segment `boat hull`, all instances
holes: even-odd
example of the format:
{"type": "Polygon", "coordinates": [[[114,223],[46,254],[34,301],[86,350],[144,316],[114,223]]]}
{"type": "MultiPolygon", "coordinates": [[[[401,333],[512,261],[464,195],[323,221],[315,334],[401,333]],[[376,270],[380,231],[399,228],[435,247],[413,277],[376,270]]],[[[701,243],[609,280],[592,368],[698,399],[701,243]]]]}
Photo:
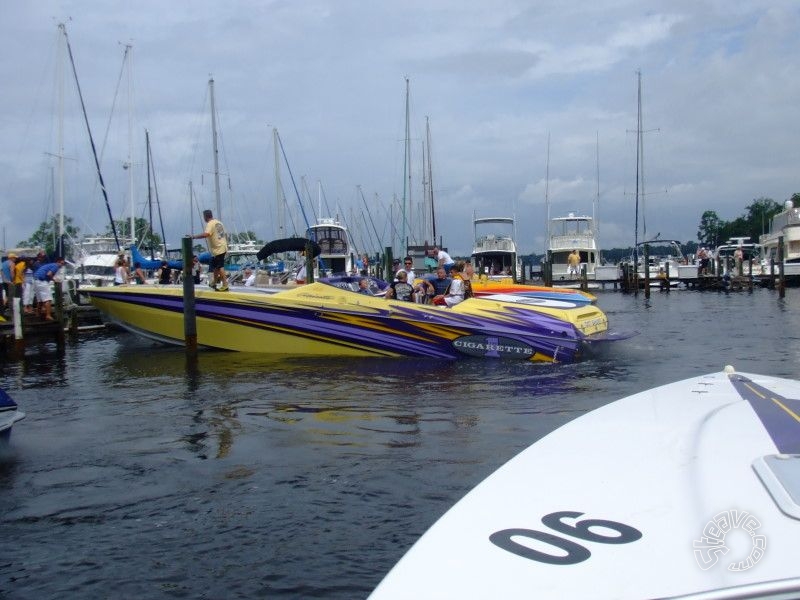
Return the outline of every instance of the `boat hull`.
{"type": "MultiPolygon", "coordinates": [[[[195,289],[197,343],[201,346],[234,351],[306,356],[385,357],[425,357],[451,359],[466,356],[481,356],[549,362],[570,362],[578,358],[586,343],[607,333],[607,318],[593,305],[580,310],[477,299],[467,300],[451,309],[372,297],[317,283],[273,294],[243,291],[218,292],[195,289]]],[[[90,292],[91,301],[111,321],[127,329],[159,341],[183,345],[184,339],[183,290],[177,286],[118,286],[111,288],[99,288],[90,292]]]]}
{"type": "Polygon", "coordinates": [[[800,586],[795,556],[800,532],[797,473],[800,468],[800,420],[797,415],[800,382],[772,377],[720,372],[663,386],[622,399],[572,421],[529,447],[487,478],[446,513],[412,547],[370,596],[371,600],[418,598],[661,598],[708,592],[703,598],[797,598],[800,586]],[[781,596],[734,594],[711,595],[710,590],[757,585],[774,586],[768,589],[794,592],[781,596]]]}

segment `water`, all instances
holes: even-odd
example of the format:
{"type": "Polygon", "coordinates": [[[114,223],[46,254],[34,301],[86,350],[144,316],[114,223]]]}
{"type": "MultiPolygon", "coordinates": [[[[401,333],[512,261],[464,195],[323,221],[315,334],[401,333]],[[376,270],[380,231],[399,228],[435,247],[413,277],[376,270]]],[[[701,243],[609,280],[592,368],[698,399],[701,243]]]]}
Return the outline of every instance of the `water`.
{"type": "Polygon", "coordinates": [[[643,389],[735,365],[741,371],[795,377],[800,350],[800,290],[790,289],[784,301],[768,289],[730,295],[687,291],[654,294],[651,300],[606,291],[598,299],[615,329],[639,329],[642,334],[572,366],[472,360],[453,362],[378,359],[352,360],[288,360],[229,353],[201,353],[196,370],[188,367],[182,350],[157,347],[126,334],[87,334],[60,356],[53,345],[40,346],[23,361],[0,364],[0,381],[29,415],[15,426],[10,445],[0,455],[0,597],[12,599],[88,598],[364,598],[408,548],[444,511],[501,464],[556,427],[594,408],[643,389]]]}

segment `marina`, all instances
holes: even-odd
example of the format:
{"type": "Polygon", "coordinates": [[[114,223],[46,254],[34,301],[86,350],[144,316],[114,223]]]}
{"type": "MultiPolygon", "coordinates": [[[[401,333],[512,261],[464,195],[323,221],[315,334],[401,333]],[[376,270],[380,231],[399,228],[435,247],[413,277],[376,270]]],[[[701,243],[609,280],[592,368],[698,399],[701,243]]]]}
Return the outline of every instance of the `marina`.
{"type": "MultiPolygon", "coordinates": [[[[21,360],[0,363],[0,382],[28,417],[15,425],[11,442],[0,458],[0,529],[14,543],[6,547],[0,590],[6,598],[97,597],[108,593],[155,598],[185,597],[366,598],[415,541],[445,512],[488,475],[536,440],[591,410],[642,390],[738,365],[738,370],[794,378],[800,349],[800,295],[790,288],[783,300],[767,289],[740,294],[707,294],[688,291],[645,299],[641,294],[598,293],[598,303],[611,319],[641,331],[640,335],[571,366],[476,360],[446,362],[415,359],[283,359],[245,353],[203,352],[189,362],[184,351],[153,344],[127,333],[89,332],[60,351],[52,341],[37,341],[21,360]],[[719,318],[719,314],[748,315],[750,320],[719,318]]],[[[694,562],[689,539],[685,559],[694,562]]]]}
{"type": "Polygon", "coordinates": [[[800,7],[684,3],[669,10],[630,3],[587,3],[578,10],[532,10],[524,3],[485,5],[360,6],[323,1],[314,5],[203,4],[187,20],[180,7],[148,6],[54,16],[37,3],[7,6],[6,93],[0,96],[7,130],[0,171],[8,204],[2,224],[0,340],[0,598],[12,600],[124,598],[414,599],[573,598],[800,598],[800,570],[795,559],[800,517],[800,204],[791,131],[800,7]],[[642,70],[647,68],[648,123],[644,123],[642,70]]]}

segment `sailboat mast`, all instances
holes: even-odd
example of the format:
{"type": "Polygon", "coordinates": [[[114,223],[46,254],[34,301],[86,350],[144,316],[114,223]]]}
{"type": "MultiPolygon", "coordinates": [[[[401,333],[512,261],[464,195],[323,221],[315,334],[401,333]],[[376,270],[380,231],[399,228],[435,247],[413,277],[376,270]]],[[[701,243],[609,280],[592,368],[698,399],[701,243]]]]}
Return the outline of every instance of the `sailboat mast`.
{"type": "MultiPolygon", "coordinates": [[[[76,88],[82,111],[91,147],[100,186],[104,197],[111,228],[118,250],[120,245],[115,222],[112,214],[107,191],[101,171],[99,159],[91,130],[86,107],[84,102],[73,55],[64,24],[59,24],[59,28],[62,30],[67,52],[69,57],[76,88]]],[[[62,215],[62,232],[63,230],[63,213],[62,215]]]]}
{"type": "Polygon", "coordinates": [[[549,197],[549,173],[550,151],[550,133],[548,133],[547,142],[546,165],[545,199],[546,209],[546,239],[545,243],[547,248],[549,247],[551,232],[551,221],[549,197]]]}
{"type": "Polygon", "coordinates": [[[596,215],[597,208],[599,205],[600,191],[599,176],[600,178],[599,157],[599,130],[596,134],[596,190],[595,199],[593,203],[593,208],[592,215],[595,233],[599,233],[599,224],[596,215]]]}
{"type": "Polygon", "coordinates": [[[282,196],[282,187],[280,175],[280,152],[278,140],[278,133],[277,128],[273,128],[274,165],[274,173],[276,189],[276,202],[278,227],[277,238],[281,239],[285,237],[285,208],[282,196]]]}
{"type": "MultiPolygon", "coordinates": [[[[153,230],[152,193],[151,173],[150,166],[151,168],[150,153],[149,132],[145,129],[146,153],[146,167],[148,191],[148,203],[150,227],[151,233],[153,230]]],[[[154,260],[154,250],[151,242],[150,247],[150,258],[154,260]]]]}
{"type": "Polygon", "coordinates": [[[410,109],[409,105],[410,89],[410,82],[408,78],[405,78],[406,86],[405,109],[405,137],[404,160],[404,184],[402,214],[402,236],[400,248],[405,255],[406,237],[406,224],[410,219],[411,215],[409,214],[407,220],[407,206],[410,213],[411,201],[411,158],[410,135],[410,109]]]}
{"type": "Polygon", "coordinates": [[[213,149],[214,171],[215,195],[216,208],[215,217],[222,220],[221,205],[221,199],[219,175],[218,145],[216,121],[216,113],[214,91],[214,81],[212,77],[209,81],[210,102],[212,127],[213,149]]]}
{"type": "Polygon", "coordinates": [[[59,55],[57,81],[58,89],[59,116],[58,131],[58,186],[59,210],[58,239],[62,241],[64,232],[64,197],[65,193],[64,174],[64,107],[65,103],[64,82],[64,70],[67,39],[66,32],[64,24],[59,24],[59,55]]]}
{"type": "Polygon", "coordinates": [[[136,244],[135,219],[134,178],[133,173],[133,163],[132,159],[133,151],[133,102],[132,93],[133,89],[132,82],[132,45],[128,44],[125,47],[124,61],[127,60],[128,114],[128,158],[127,158],[129,185],[130,219],[130,237],[131,245],[136,244]]]}
{"type": "Polygon", "coordinates": [[[431,241],[435,246],[436,242],[436,227],[435,216],[434,191],[432,177],[432,159],[431,140],[429,119],[426,115],[426,135],[427,157],[427,175],[430,213],[432,233],[432,237],[431,241]]]}

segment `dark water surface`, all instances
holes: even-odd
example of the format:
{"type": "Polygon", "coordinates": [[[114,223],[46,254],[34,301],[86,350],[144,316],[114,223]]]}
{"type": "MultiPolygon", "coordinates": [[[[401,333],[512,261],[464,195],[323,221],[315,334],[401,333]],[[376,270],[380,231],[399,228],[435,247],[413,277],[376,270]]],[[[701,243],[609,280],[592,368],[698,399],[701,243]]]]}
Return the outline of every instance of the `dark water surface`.
{"type": "Polygon", "coordinates": [[[800,290],[788,290],[784,301],[770,290],[728,295],[687,291],[653,294],[652,300],[612,292],[600,293],[599,303],[616,329],[638,329],[642,333],[576,365],[542,365],[469,359],[457,362],[378,359],[288,360],[229,353],[201,353],[196,370],[188,366],[182,350],[154,346],[125,333],[86,334],[60,356],[53,345],[31,348],[25,361],[0,364],[0,381],[29,416],[15,426],[9,446],[0,453],[0,598],[364,598],[420,535],[457,500],[504,462],[550,431],[589,410],[644,389],[735,365],[736,370],[796,378],[800,362],[800,290]]]}

